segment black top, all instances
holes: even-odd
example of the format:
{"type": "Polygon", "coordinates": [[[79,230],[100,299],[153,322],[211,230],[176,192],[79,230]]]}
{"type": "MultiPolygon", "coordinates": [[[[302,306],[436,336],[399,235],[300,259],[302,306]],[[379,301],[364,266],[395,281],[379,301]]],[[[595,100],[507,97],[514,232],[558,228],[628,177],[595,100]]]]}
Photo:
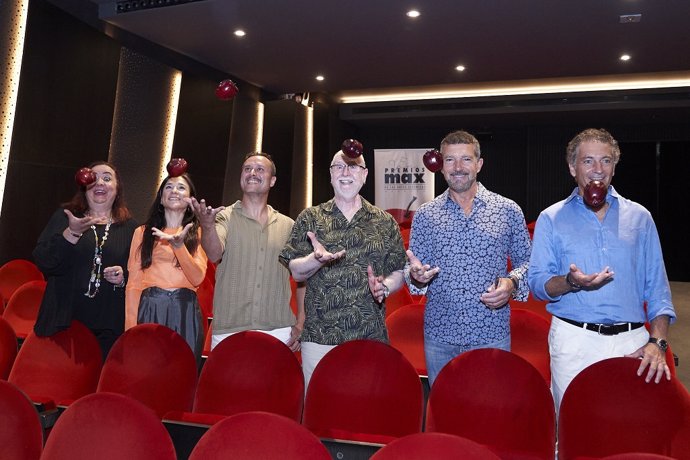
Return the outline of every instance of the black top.
{"type": "MultiPolygon", "coordinates": [[[[99,291],[93,299],[84,295],[88,288],[93,262],[96,241],[92,229],[87,230],[74,246],[61,235],[68,224],[68,219],[61,207],[54,213],[40,236],[32,256],[47,280],[47,285],[34,329],[35,333],[40,336],[52,335],[69,327],[72,319],[78,320],[93,330],[108,330],[117,336],[124,331],[125,288],[116,288],[102,277],[99,291]]],[[[127,279],[127,264],[132,237],[137,224],[132,218],[124,222],[111,224],[108,238],[103,246],[102,261],[102,268],[120,265],[127,279]]],[[[105,225],[96,225],[99,243],[105,231],[105,225]]]]}

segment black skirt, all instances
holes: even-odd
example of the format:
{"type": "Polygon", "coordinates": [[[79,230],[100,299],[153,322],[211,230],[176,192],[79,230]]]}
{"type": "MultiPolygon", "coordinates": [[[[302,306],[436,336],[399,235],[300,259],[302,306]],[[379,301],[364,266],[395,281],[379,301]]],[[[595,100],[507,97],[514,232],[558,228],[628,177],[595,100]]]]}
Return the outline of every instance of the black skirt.
{"type": "Polygon", "coordinates": [[[185,288],[167,290],[156,287],[150,287],[142,291],[138,314],[138,323],[154,323],[166,326],[180,334],[190,346],[198,363],[200,362],[204,339],[202,316],[195,291],[185,288]]]}

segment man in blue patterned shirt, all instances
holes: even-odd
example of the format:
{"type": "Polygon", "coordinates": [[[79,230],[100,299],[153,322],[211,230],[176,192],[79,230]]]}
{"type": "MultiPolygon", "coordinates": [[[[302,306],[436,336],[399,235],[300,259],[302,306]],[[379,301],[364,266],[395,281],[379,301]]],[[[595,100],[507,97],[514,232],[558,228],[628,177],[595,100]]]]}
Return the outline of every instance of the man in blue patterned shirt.
{"type": "Polygon", "coordinates": [[[445,364],[464,351],[480,348],[498,348],[510,351],[510,298],[525,301],[528,295],[526,279],[531,244],[523,212],[515,202],[488,190],[476,178],[483,165],[479,143],[475,137],[464,131],[454,131],[441,140],[442,172],[450,188],[433,200],[421,206],[414,215],[408,254],[409,261],[405,269],[406,280],[413,294],[427,294],[424,322],[425,357],[430,386],[445,364]],[[508,258],[513,266],[508,274],[508,258]]]}

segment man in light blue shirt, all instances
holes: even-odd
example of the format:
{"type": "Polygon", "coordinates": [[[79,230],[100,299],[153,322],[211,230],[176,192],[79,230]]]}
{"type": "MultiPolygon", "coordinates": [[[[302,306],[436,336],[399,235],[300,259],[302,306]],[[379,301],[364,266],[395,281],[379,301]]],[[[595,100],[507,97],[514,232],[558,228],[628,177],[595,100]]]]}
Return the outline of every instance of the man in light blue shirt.
{"type": "Polygon", "coordinates": [[[567,146],[567,163],[577,185],[569,197],[549,207],[540,214],[535,229],[528,279],[529,286],[536,298],[548,301],[547,310],[554,315],[549,336],[553,393],[557,408],[569,383],[583,368],[609,357],[628,356],[641,359],[637,375],[646,374],[645,380],[659,382],[664,375],[670,380],[670,371],[665,360],[669,324],[676,320],[656,226],[650,213],[642,206],[619,195],[611,183],[620,154],[616,140],[604,129],[589,129],[579,133],[567,146]],[[587,185],[594,181],[601,181],[607,190],[605,201],[601,203],[591,202],[585,192],[587,185]],[[643,325],[647,320],[650,324],[649,334],[643,325]]]}

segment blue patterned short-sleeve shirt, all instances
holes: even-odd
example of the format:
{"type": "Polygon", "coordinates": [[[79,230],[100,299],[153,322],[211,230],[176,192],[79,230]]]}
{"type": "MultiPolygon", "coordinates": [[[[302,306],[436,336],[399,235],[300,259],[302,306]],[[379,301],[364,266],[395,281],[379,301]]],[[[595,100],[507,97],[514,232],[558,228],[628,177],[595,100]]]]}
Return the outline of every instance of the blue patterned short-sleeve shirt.
{"type": "Polygon", "coordinates": [[[425,334],[438,341],[450,344],[473,347],[501,340],[509,334],[510,306],[493,311],[480,302],[480,296],[498,277],[508,277],[507,264],[509,257],[512,267],[510,274],[519,280],[519,287],[513,298],[525,301],[528,293],[526,280],[531,244],[523,213],[515,202],[490,191],[478,183],[478,190],[474,199],[471,213],[466,217],[461,207],[450,198],[447,190],[433,200],[421,206],[414,215],[410,241],[410,248],[422,263],[440,267],[440,273],[428,284],[424,323],[425,334]]]}

